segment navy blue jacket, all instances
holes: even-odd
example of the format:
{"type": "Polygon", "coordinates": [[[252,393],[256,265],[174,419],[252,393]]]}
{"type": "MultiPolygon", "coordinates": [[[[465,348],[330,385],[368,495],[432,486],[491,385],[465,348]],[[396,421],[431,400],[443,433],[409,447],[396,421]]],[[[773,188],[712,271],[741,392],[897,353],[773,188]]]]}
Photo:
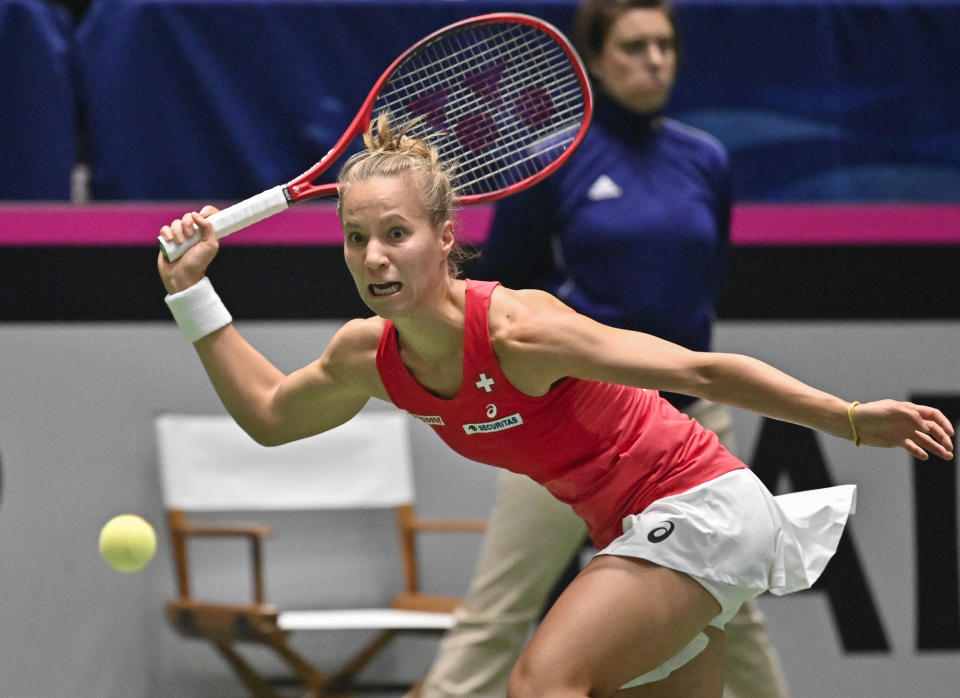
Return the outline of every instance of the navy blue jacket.
{"type": "Polygon", "coordinates": [[[514,288],[540,288],[552,292],[578,311],[606,324],[650,333],[695,350],[709,350],[714,309],[729,232],[730,206],[729,166],[726,151],[713,136],[670,119],[638,116],[599,95],[594,120],[583,143],[566,164],[544,182],[499,202],[482,258],[481,276],[514,288]]]}

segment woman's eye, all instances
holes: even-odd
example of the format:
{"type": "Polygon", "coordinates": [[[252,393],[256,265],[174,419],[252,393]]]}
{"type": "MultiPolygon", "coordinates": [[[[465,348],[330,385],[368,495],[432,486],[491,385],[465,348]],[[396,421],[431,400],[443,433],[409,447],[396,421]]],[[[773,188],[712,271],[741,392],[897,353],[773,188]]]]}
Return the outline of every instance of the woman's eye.
{"type": "Polygon", "coordinates": [[[359,233],[354,232],[347,234],[347,241],[352,244],[360,244],[363,240],[363,236],[359,233]]]}
{"type": "Polygon", "coordinates": [[[403,229],[395,228],[390,231],[389,235],[391,239],[397,240],[401,239],[405,236],[405,232],[403,229]]]}

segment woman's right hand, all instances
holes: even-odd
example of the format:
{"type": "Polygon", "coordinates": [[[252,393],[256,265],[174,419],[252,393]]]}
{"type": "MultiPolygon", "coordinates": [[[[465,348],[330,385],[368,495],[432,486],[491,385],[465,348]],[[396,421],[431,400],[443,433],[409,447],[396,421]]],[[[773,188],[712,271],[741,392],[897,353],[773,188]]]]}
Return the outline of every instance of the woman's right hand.
{"type": "Polygon", "coordinates": [[[182,291],[200,281],[206,273],[207,268],[218,252],[219,242],[211,224],[206,218],[217,212],[217,208],[207,205],[199,213],[191,212],[161,228],[160,234],[164,239],[178,243],[195,235],[201,235],[200,241],[188,250],[178,259],[173,262],[168,262],[162,253],[158,253],[158,270],[167,292],[171,294],[182,291]]]}

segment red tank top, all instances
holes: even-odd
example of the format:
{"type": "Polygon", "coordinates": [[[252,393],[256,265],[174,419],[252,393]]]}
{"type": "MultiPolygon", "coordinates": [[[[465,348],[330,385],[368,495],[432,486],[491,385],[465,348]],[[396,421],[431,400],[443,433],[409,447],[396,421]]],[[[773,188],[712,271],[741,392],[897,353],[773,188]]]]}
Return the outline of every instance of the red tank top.
{"type": "Polygon", "coordinates": [[[656,391],[570,378],[561,381],[542,397],[527,396],[513,387],[502,373],[490,340],[488,318],[491,294],[498,283],[466,281],[463,374],[458,394],[449,400],[437,397],[421,386],[403,364],[399,352],[398,335],[393,323],[388,320],[378,346],[377,369],[393,403],[431,426],[450,447],[469,459],[523,473],[545,486],[555,497],[571,505],[586,523],[594,544],[601,548],[622,533],[622,518],[641,511],[656,499],[678,493],[745,465],[720,445],[716,436],[663,400],[656,391]]]}

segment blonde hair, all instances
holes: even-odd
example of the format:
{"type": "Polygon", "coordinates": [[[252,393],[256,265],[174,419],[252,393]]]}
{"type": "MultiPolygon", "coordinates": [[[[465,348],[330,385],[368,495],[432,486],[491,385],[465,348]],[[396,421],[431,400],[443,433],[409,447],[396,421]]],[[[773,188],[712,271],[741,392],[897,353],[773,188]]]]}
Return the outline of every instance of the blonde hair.
{"type": "MultiPolygon", "coordinates": [[[[457,207],[457,197],[453,183],[454,175],[453,165],[442,162],[438,151],[425,140],[407,135],[413,123],[396,128],[390,124],[388,113],[381,113],[363,136],[365,149],[351,156],[343,166],[338,176],[339,194],[337,206],[338,214],[342,220],[343,199],[351,184],[375,177],[396,177],[408,175],[412,178],[424,206],[429,213],[431,223],[436,229],[449,220],[453,220],[457,207]]],[[[448,259],[448,272],[455,277],[460,276],[460,262],[472,256],[457,243],[448,259]]]]}

